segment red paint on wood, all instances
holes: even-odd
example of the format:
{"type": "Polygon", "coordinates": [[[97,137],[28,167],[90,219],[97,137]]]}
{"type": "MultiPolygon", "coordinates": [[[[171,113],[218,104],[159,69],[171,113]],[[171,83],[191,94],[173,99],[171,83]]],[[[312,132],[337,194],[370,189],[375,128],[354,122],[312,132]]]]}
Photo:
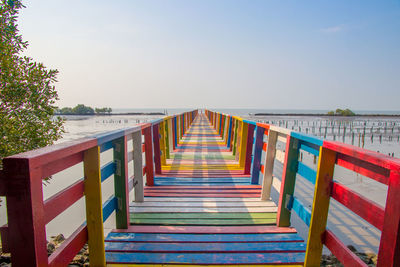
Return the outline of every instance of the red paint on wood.
{"type": "Polygon", "coordinates": [[[57,160],[65,158],[93,147],[97,146],[97,139],[93,138],[82,138],[79,139],[50,146],[34,150],[8,157],[9,160],[16,159],[24,159],[29,160],[29,167],[34,168],[46,165],[57,160]]]}
{"type": "Polygon", "coordinates": [[[265,129],[265,135],[268,135],[268,131],[270,127],[270,125],[265,123],[256,123],[256,125],[265,129]]]}
{"type": "Polygon", "coordinates": [[[369,266],[366,264],[345,245],[331,232],[331,231],[327,230],[324,233],[323,238],[323,242],[327,247],[338,259],[344,266],[364,267],[369,266]]]}
{"type": "Polygon", "coordinates": [[[335,141],[328,141],[324,140],[323,146],[334,151],[347,155],[351,157],[377,165],[384,168],[391,169],[397,169],[400,163],[399,159],[394,159],[386,155],[365,149],[360,148],[355,146],[335,141]]]}
{"type": "Polygon", "coordinates": [[[267,143],[264,142],[263,145],[263,151],[265,151],[266,153],[267,149],[267,143]]]}
{"type": "Polygon", "coordinates": [[[397,170],[391,171],[390,176],[389,186],[387,194],[384,222],[381,237],[379,249],[377,267],[390,266],[400,266],[400,203],[399,199],[400,191],[400,166],[397,166],[397,170]]]}
{"type": "Polygon", "coordinates": [[[82,248],[88,240],[88,235],[87,228],[86,224],[81,226],[68,238],[50,255],[49,260],[49,266],[67,266],[75,256],[82,248]]]}
{"type": "Polygon", "coordinates": [[[179,233],[202,234],[206,233],[209,234],[217,234],[221,233],[228,234],[249,234],[253,233],[257,234],[266,233],[297,233],[296,229],[289,227],[265,226],[259,226],[261,225],[253,226],[176,226],[140,225],[131,225],[126,229],[115,229],[111,232],[126,233],[179,233]]]}
{"type": "Polygon", "coordinates": [[[260,168],[261,173],[264,174],[265,174],[265,169],[264,165],[261,165],[260,168]]]}
{"type": "Polygon", "coordinates": [[[66,169],[79,163],[83,161],[83,152],[79,152],[75,154],[73,154],[64,158],[61,158],[57,160],[42,166],[42,173],[43,177],[42,178],[48,177],[56,173],[66,169]]]}
{"type": "Polygon", "coordinates": [[[370,178],[387,185],[389,181],[388,177],[390,172],[389,170],[373,164],[365,161],[360,160],[356,158],[349,156],[345,154],[337,154],[337,158],[336,163],[341,166],[370,178]]]}
{"type": "Polygon", "coordinates": [[[382,231],[384,216],[384,209],[374,202],[365,198],[341,184],[333,182],[331,196],[336,200],[373,225],[382,231]]]}
{"type": "Polygon", "coordinates": [[[246,147],[246,154],[245,161],[244,174],[250,174],[251,165],[252,159],[253,147],[254,133],[255,125],[251,124],[248,124],[247,142],[246,147]]]}
{"type": "Polygon", "coordinates": [[[15,158],[6,158],[2,161],[7,179],[6,187],[9,236],[9,245],[13,266],[47,266],[48,259],[47,254],[44,212],[42,186],[42,174],[40,168],[30,169],[30,164],[29,159],[15,158]]]}
{"type": "Polygon", "coordinates": [[[142,153],[146,152],[145,151],[145,144],[143,142],[142,147],[142,153]]]}
{"type": "Polygon", "coordinates": [[[44,202],[45,214],[45,222],[46,224],[52,220],[58,215],[77,201],[84,196],[84,180],[80,180],[61,191],[57,193],[48,199],[44,202]]]}
{"type": "Polygon", "coordinates": [[[145,151],[146,171],[146,184],[150,186],[154,185],[154,179],[153,160],[153,150],[152,143],[151,128],[147,128],[144,130],[145,144],[145,151]]]}
{"type": "Polygon", "coordinates": [[[154,158],[155,172],[156,174],[160,174],[162,173],[161,166],[161,156],[160,143],[159,128],[159,124],[157,124],[153,126],[153,134],[154,152],[154,158]]]}
{"type": "Polygon", "coordinates": [[[143,166],[142,173],[144,176],[146,173],[146,166],[143,166]]]}
{"type": "Polygon", "coordinates": [[[9,235],[8,225],[7,224],[0,227],[0,234],[1,238],[2,252],[5,253],[10,253],[9,240],[10,236],[9,235]]]}

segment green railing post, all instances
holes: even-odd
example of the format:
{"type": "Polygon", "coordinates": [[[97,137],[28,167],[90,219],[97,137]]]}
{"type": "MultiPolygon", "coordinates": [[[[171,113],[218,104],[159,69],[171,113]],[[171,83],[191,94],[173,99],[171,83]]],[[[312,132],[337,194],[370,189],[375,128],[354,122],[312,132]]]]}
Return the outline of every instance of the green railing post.
{"type": "Polygon", "coordinates": [[[144,202],[143,173],[142,152],[142,134],[140,130],[136,132],[135,131],[132,135],[133,143],[133,152],[134,172],[134,176],[135,202],[144,202]]]}
{"type": "Polygon", "coordinates": [[[294,194],[296,175],[297,170],[298,166],[298,154],[299,156],[298,139],[291,137],[290,134],[287,135],[285,159],[283,169],[281,184],[280,194],[278,207],[277,222],[277,226],[282,227],[286,227],[290,226],[290,218],[291,212],[286,207],[286,202],[288,198],[294,194]]]}
{"type": "Polygon", "coordinates": [[[117,229],[127,229],[129,225],[129,198],[128,177],[128,173],[127,166],[128,168],[127,149],[127,138],[128,137],[124,136],[114,140],[114,159],[116,166],[114,177],[115,196],[118,200],[118,208],[116,211],[116,225],[117,229]]]}

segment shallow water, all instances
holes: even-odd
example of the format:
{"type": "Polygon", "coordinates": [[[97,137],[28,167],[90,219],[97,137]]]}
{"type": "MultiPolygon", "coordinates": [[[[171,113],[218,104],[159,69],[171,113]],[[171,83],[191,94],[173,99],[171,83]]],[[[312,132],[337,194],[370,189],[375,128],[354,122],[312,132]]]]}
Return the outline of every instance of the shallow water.
{"type": "MultiPolygon", "coordinates": [[[[400,133],[400,119],[388,118],[376,118],[354,117],[347,119],[326,119],[326,117],[298,117],[282,116],[256,117],[243,114],[237,114],[252,120],[274,124],[301,132],[315,135],[330,140],[343,141],[343,130],[346,125],[346,132],[344,136],[344,142],[386,154],[392,154],[397,158],[400,154],[400,144],[398,140],[400,133]],[[364,142],[361,141],[364,133],[364,142]],[[352,134],[354,131],[354,139],[352,134]]],[[[65,133],[63,138],[57,142],[68,141],[102,132],[129,127],[138,123],[147,122],[161,117],[159,116],[122,116],[70,116],[65,124],[65,133]]],[[[355,219],[353,215],[343,214],[333,202],[329,225],[336,230],[342,229],[343,225],[350,227],[353,231],[343,230],[343,235],[347,242],[354,244],[363,250],[369,250],[376,251],[380,233],[374,228],[355,219]]],[[[338,168],[335,171],[335,178],[353,190],[367,196],[384,207],[387,187],[369,179],[338,168]]],[[[47,237],[61,233],[68,237],[85,219],[85,202],[82,198],[70,208],[58,216],[46,226],[47,237]]],[[[83,168],[81,163],[53,176],[49,184],[43,186],[44,199],[49,197],[83,177],[83,168]]],[[[299,183],[297,188],[307,204],[311,205],[313,187],[305,183],[299,183]]],[[[113,194],[113,176],[103,183],[103,202],[113,194]]],[[[112,150],[101,154],[102,165],[112,160],[112,150]]],[[[0,225],[7,223],[5,205],[0,206],[0,225]]],[[[307,230],[299,220],[294,219],[293,224],[302,231],[303,238],[306,238],[307,230]]],[[[114,227],[114,217],[112,214],[105,225],[106,230],[114,227]]],[[[316,168],[311,156],[304,154],[303,161],[316,168]]],[[[133,168],[131,165],[128,171],[133,172],[133,168]]],[[[129,200],[133,201],[133,191],[129,200]]]]}

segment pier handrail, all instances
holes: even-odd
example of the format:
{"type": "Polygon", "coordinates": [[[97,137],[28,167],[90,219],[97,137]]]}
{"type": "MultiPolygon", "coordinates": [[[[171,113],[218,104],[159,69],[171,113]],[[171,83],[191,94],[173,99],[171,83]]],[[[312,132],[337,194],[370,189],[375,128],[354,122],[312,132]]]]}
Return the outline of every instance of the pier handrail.
{"type": "Polygon", "coordinates": [[[154,185],[154,173],[161,174],[162,157],[166,156],[162,151],[166,151],[170,145],[162,142],[168,139],[168,135],[180,138],[189,126],[198,112],[195,110],[127,128],[50,146],[4,158],[3,163],[3,169],[0,173],[0,196],[6,196],[8,220],[8,225],[0,227],[4,252],[11,252],[12,266],[66,266],[88,241],[90,264],[94,266],[105,266],[104,233],[103,224],[115,210],[117,228],[127,228],[129,224],[129,192],[135,187],[135,201],[143,201],[143,176],[146,175],[146,185],[154,185]],[[79,226],[48,258],[45,225],[83,197],[86,199],[86,222],[79,226]],[[78,164],[83,164],[84,177],[45,200],[43,199],[42,180],[78,164]],[[102,182],[114,175],[114,195],[103,203],[102,198],[102,182]],[[113,148],[113,160],[101,166],[100,161],[101,154],[113,148]],[[134,165],[134,175],[128,178],[128,165],[132,160],[134,165]],[[174,128],[168,133],[159,130],[170,123],[174,128]],[[132,139],[132,149],[128,150],[128,143],[132,139]],[[144,153],[145,164],[141,161],[144,153]]]}
{"type": "Polygon", "coordinates": [[[339,142],[323,140],[319,138],[272,125],[250,121],[234,116],[206,110],[205,113],[216,130],[222,137],[228,135],[227,140],[233,139],[227,145],[239,159],[253,159],[252,178],[252,183],[257,183],[260,172],[264,175],[261,199],[269,199],[272,185],[274,160],[283,163],[277,218],[277,226],[290,226],[291,211],[295,211],[298,215],[309,228],[306,256],[304,266],[319,266],[324,244],[346,266],[367,266],[326,227],[330,198],[334,199],[378,229],[382,232],[380,242],[377,266],[400,266],[400,201],[398,197],[400,193],[400,160],[389,157],[385,155],[339,142]],[[335,164],[384,184],[388,186],[386,206],[382,207],[376,203],[355,192],[333,179],[335,164]],[[294,195],[297,174],[315,185],[312,212],[298,199],[294,195]],[[301,152],[307,152],[318,158],[317,171],[302,162],[300,158],[301,152]],[[277,149],[277,140],[286,144],[284,151],[277,149]],[[246,143],[247,148],[240,146],[239,151],[235,151],[235,146],[246,143]],[[261,147],[264,152],[264,164],[260,163],[262,156],[261,147]],[[253,140],[255,134],[255,147],[253,151],[253,140]],[[268,140],[264,143],[264,137],[268,135],[268,140]],[[256,125],[256,131],[250,125],[256,125]]]}

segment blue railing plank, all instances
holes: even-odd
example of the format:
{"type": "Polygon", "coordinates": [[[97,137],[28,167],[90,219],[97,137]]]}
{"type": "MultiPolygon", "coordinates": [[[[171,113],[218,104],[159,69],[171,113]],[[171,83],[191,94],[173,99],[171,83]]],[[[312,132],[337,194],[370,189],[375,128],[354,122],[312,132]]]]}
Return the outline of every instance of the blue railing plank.
{"type": "Polygon", "coordinates": [[[105,222],[113,212],[114,211],[118,209],[118,200],[115,196],[111,196],[103,205],[103,222],[105,222]]]}
{"type": "Polygon", "coordinates": [[[109,162],[101,168],[101,180],[102,182],[106,180],[108,178],[115,173],[116,167],[116,166],[115,162],[109,162]]]}
{"type": "Polygon", "coordinates": [[[316,171],[311,168],[303,163],[302,162],[298,162],[298,168],[297,173],[309,181],[313,184],[315,184],[316,178],[316,171]]]}

